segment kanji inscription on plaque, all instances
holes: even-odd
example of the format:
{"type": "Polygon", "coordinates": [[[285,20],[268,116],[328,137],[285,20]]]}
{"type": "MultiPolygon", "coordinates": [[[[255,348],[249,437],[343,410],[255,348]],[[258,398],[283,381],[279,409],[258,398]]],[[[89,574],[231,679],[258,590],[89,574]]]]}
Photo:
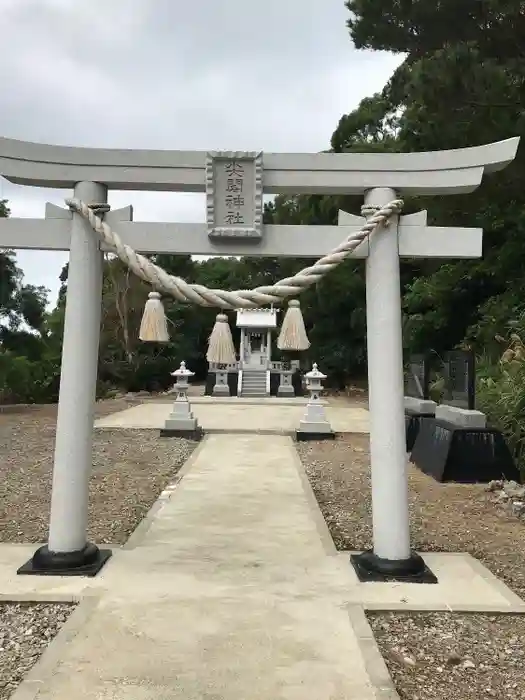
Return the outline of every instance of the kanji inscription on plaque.
{"type": "Polygon", "coordinates": [[[237,238],[260,239],[262,235],[262,153],[252,152],[207,152],[206,167],[206,182],[208,235],[213,238],[237,238]]]}

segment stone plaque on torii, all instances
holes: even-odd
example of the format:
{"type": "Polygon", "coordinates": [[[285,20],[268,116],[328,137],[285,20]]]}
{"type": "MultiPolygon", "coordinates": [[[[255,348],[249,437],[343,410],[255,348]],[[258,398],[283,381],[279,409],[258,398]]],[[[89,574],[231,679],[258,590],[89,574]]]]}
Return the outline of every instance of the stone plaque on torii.
{"type": "MultiPolygon", "coordinates": [[[[108,189],[207,193],[207,216],[203,224],[133,222],[131,206],[103,214],[105,220],[129,246],[140,252],[238,256],[246,255],[320,258],[361,227],[365,219],[341,212],[338,226],[290,226],[262,225],[258,214],[263,194],[362,194],[369,209],[386,205],[400,195],[445,195],[470,192],[478,188],[484,174],[500,170],[515,159],[519,138],[477,147],[428,153],[263,154],[231,152],[119,150],[75,148],[30,143],[0,138],[0,175],[17,184],[74,190],[74,196],[103,213],[108,189]],[[248,176],[238,177],[231,165],[243,160],[248,176]],[[251,200],[225,199],[239,194],[240,182],[251,200]]],[[[425,211],[407,216],[392,216],[389,226],[380,227],[353,254],[366,260],[366,293],[374,549],[361,555],[360,569],[372,577],[424,575],[423,562],[410,549],[405,441],[401,307],[399,257],[476,258],[482,255],[481,229],[428,227],[425,211]]],[[[39,549],[27,567],[32,573],[96,573],[108,556],[86,542],[88,478],[91,467],[92,434],[99,337],[102,284],[102,252],[91,227],[80,214],[48,204],[45,219],[0,219],[0,247],[18,249],[69,250],[69,270],[48,546],[39,549]]]]}
{"type": "Polygon", "coordinates": [[[212,238],[221,238],[225,239],[240,238],[258,240],[262,237],[263,197],[262,172],[262,152],[209,152],[206,157],[206,196],[208,235],[212,238]]]}

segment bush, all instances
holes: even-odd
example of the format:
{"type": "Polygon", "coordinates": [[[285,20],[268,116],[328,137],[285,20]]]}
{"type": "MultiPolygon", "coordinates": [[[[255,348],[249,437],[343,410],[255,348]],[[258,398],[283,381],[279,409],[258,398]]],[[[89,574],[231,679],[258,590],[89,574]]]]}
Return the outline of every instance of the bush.
{"type": "Polygon", "coordinates": [[[490,425],[502,431],[522,473],[525,477],[525,347],[518,334],[513,334],[509,346],[503,354],[499,362],[494,364],[484,358],[478,359],[477,390],[477,400],[478,408],[484,412],[490,425]]]}
{"type": "Polygon", "coordinates": [[[59,381],[60,371],[58,364],[51,360],[41,359],[37,361],[33,361],[24,356],[18,356],[8,351],[0,351],[0,404],[23,403],[52,403],[58,400],[59,381]]]}

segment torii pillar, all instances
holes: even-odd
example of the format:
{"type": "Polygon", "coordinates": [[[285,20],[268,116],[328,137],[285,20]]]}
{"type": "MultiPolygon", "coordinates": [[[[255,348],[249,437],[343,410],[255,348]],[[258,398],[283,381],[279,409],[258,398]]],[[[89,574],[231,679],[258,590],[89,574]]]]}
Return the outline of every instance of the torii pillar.
{"type": "MultiPolygon", "coordinates": [[[[352,562],[360,580],[388,580],[393,577],[414,579],[421,582],[437,582],[418,553],[411,551],[408,502],[407,462],[404,409],[403,345],[398,230],[398,216],[391,218],[388,226],[376,229],[369,242],[369,252],[366,262],[366,301],[368,380],[370,428],[370,452],[372,475],[373,550],[352,557],[352,562]]],[[[380,207],[395,199],[396,192],[389,188],[375,188],[365,193],[365,206],[380,207]]]]}
{"type": "MultiPolygon", "coordinates": [[[[244,158],[253,172],[249,181],[255,205],[254,226],[246,229],[248,240],[221,228],[210,229],[210,225],[131,221],[131,208],[106,214],[105,221],[137,252],[205,255],[320,258],[339,245],[342,238],[361,229],[362,218],[340,213],[340,226],[262,226],[262,188],[268,194],[364,194],[367,205],[381,206],[398,195],[445,195],[471,192],[480,185],[484,173],[501,170],[515,158],[519,137],[477,147],[428,153],[327,153],[301,154],[221,153],[228,159],[244,158]]],[[[374,550],[352,558],[360,580],[407,579],[413,581],[435,580],[420,557],[410,550],[404,423],[399,257],[475,258],[481,256],[482,232],[478,229],[427,227],[425,212],[393,219],[388,227],[380,229],[354,251],[354,257],[366,259],[374,550]]],[[[0,247],[16,249],[70,250],[70,257],[49,540],[18,573],[74,575],[95,575],[110,554],[86,542],[87,511],[101,295],[101,249],[81,216],[48,204],[45,219],[0,219],[0,247]]],[[[100,205],[105,203],[107,190],[206,192],[208,216],[224,183],[216,182],[212,173],[215,155],[200,151],[130,151],[52,146],[0,138],[0,174],[15,184],[72,190],[88,204],[100,205]]]]}

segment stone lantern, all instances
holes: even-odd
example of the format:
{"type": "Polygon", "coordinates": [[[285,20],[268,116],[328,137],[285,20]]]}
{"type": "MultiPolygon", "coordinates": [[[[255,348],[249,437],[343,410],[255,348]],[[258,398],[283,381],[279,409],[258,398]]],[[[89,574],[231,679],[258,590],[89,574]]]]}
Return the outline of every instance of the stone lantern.
{"type": "Polygon", "coordinates": [[[187,394],[189,386],[189,378],[195,374],[188,369],[183,361],[180,365],[179,369],[170,374],[176,378],[174,388],[177,394],[171,412],[165,423],[164,430],[160,431],[162,436],[194,437],[202,432],[198,425],[197,420],[192,413],[190,404],[188,400],[187,394]]]}
{"type": "Polygon", "coordinates": [[[311,392],[305,415],[296,434],[298,440],[309,440],[334,439],[335,435],[327,419],[324,406],[326,405],[320,398],[323,387],[322,382],[326,379],[326,375],[319,371],[318,366],[315,362],[311,371],[305,375],[307,389],[311,392]]]}

